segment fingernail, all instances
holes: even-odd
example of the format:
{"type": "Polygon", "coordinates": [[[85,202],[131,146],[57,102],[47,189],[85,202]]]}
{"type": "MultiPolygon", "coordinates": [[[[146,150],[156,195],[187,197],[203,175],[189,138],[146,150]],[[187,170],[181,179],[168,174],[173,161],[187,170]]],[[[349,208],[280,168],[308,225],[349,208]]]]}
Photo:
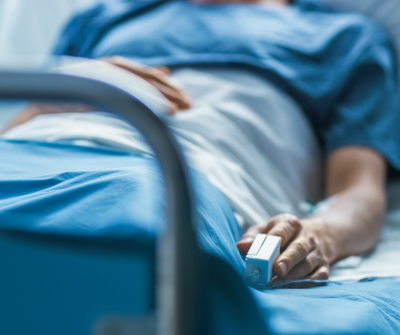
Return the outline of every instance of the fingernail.
{"type": "Polygon", "coordinates": [[[287,269],[287,265],[283,262],[282,262],[278,264],[280,269],[281,269],[283,277],[286,273],[287,269]]]}

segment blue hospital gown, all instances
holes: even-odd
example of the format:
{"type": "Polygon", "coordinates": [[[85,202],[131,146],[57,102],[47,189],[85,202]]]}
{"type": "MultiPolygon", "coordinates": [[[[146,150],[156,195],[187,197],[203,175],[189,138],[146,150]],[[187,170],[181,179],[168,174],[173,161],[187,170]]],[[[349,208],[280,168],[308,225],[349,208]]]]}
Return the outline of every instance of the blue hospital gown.
{"type": "Polygon", "coordinates": [[[61,54],[93,58],[120,55],[148,65],[167,65],[171,67],[207,66],[245,68],[262,75],[297,99],[320,139],[325,155],[342,146],[357,145],[369,147],[381,153],[395,170],[400,170],[400,109],[395,61],[390,38],[382,29],[366,18],[358,14],[333,11],[320,3],[310,0],[298,0],[287,8],[274,8],[251,4],[208,5],[179,1],[161,1],[150,0],[141,2],[119,2],[97,6],[76,16],[66,28],[55,50],[55,54],[61,54]]]}

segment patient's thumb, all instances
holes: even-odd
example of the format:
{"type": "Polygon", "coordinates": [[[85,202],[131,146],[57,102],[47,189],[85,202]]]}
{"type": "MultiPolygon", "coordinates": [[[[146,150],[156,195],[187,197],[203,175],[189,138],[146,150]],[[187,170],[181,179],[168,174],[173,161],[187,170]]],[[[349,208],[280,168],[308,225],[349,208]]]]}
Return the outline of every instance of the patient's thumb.
{"type": "Polygon", "coordinates": [[[247,254],[254,240],[254,237],[248,236],[243,236],[236,244],[238,249],[241,254],[247,254]]]}

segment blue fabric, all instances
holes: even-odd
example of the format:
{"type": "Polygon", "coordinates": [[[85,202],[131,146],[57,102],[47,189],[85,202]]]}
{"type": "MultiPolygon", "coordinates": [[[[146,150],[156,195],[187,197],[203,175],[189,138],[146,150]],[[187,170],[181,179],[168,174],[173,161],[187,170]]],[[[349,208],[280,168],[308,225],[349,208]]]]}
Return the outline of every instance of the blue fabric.
{"type": "Polygon", "coordinates": [[[300,103],[321,140],[325,154],[343,146],[358,145],[369,147],[382,153],[396,170],[400,169],[400,111],[395,62],[390,39],[385,32],[363,16],[357,14],[336,12],[317,2],[310,0],[297,1],[291,7],[272,10],[255,5],[242,4],[220,5],[202,5],[181,1],[149,1],[114,2],[96,7],[76,17],[66,29],[56,50],[56,54],[66,54],[94,58],[116,55],[124,56],[149,65],[188,66],[192,65],[245,67],[258,73],[273,81],[290,94],[300,103]]]}
{"type": "MultiPolygon", "coordinates": [[[[163,179],[160,169],[156,160],[114,150],[37,142],[11,141],[0,140],[0,151],[2,155],[0,162],[0,228],[70,236],[129,238],[136,243],[147,245],[152,244],[158,231],[163,227],[166,202],[163,179]]],[[[196,198],[196,216],[198,227],[198,239],[205,249],[229,262],[240,273],[244,273],[244,262],[237,250],[231,247],[240,237],[242,232],[229,205],[221,193],[198,172],[191,170],[191,176],[196,198]]]]}
{"type": "MultiPolygon", "coordinates": [[[[0,230],[9,229],[50,233],[57,235],[127,239],[153,245],[155,236],[162,226],[165,207],[164,188],[159,167],[154,160],[123,152],[104,149],[23,141],[10,141],[0,140],[0,149],[2,156],[0,163],[0,230]]],[[[266,334],[266,324],[272,334],[398,334],[400,330],[400,282],[387,280],[339,286],[331,285],[326,287],[310,289],[258,291],[246,288],[240,278],[243,273],[243,262],[238,253],[235,243],[241,233],[232,211],[223,196],[199,173],[191,170],[191,178],[194,185],[196,200],[196,211],[199,239],[203,249],[228,263],[215,262],[212,258],[208,263],[209,274],[205,278],[206,290],[203,294],[209,298],[209,305],[205,310],[212,329],[207,334],[230,335],[243,334],[247,330],[252,334],[266,334]],[[266,323],[257,324],[258,317],[266,323]]],[[[90,271],[98,271],[100,265],[99,260],[84,265],[85,256],[73,251],[73,261],[67,257],[68,250],[62,250],[62,257],[56,257],[56,251],[45,251],[28,245],[23,250],[30,249],[31,257],[38,252],[37,264],[47,264],[43,259],[48,253],[57,260],[64,260],[67,264],[47,265],[46,277],[67,281],[65,285],[73,279],[63,269],[69,269],[73,263],[82,261],[82,268],[90,265],[90,271]]],[[[89,297],[86,292],[96,272],[72,284],[74,292],[62,291],[55,282],[48,290],[57,296],[79,296],[78,290],[82,289],[81,297],[89,297]],[[80,288],[80,281],[89,282],[80,288]]],[[[141,263],[134,266],[127,263],[129,276],[124,285],[134,288],[133,280],[137,280],[131,270],[143,267],[141,263]]],[[[37,279],[38,284],[44,283],[39,269],[34,269],[30,278],[23,278],[25,283],[37,279]]],[[[24,273],[26,254],[18,254],[20,262],[12,274],[24,273]]],[[[79,303],[89,312],[100,311],[99,306],[85,300],[79,303]]],[[[107,306],[107,299],[111,300],[113,306],[118,306],[118,302],[110,291],[110,298],[101,296],[102,307],[107,306]]],[[[13,287],[13,281],[3,274],[0,282],[7,282],[7,292],[13,287]]],[[[36,291],[19,283],[18,292],[25,290],[32,295],[36,291]]],[[[20,250],[15,247],[10,247],[14,252],[6,257],[10,261],[20,250]]],[[[46,314],[48,307],[43,299],[39,311],[46,314]]],[[[126,308],[129,302],[120,291],[118,295],[126,308]]],[[[10,314],[10,308],[3,307],[2,316],[10,314]]],[[[17,312],[6,319],[20,317],[20,306],[17,312]]],[[[24,302],[24,298],[19,295],[13,300],[24,302]]],[[[128,291],[130,296],[138,297],[138,293],[128,291]]],[[[122,260],[107,261],[115,265],[122,260]]],[[[9,329],[21,329],[15,326],[11,323],[9,329]]],[[[30,300],[23,305],[29,309],[30,300]]],[[[6,245],[3,240],[0,245],[3,249],[6,245]]],[[[138,286],[141,296],[143,288],[138,286]]],[[[99,297],[93,303],[99,303],[99,297]]],[[[39,292],[42,299],[45,295],[39,292]]]]}
{"type": "Polygon", "coordinates": [[[273,290],[266,292],[252,291],[266,319],[273,334],[291,334],[295,335],[308,334],[396,334],[400,334],[400,281],[380,279],[372,282],[343,285],[334,285],[310,289],[288,290],[273,290]]]}
{"type": "MultiPolygon", "coordinates": [[[[153,159],[114,150],[37,142],[0,140],[0,253],[8,256],[1,262],[3,274],[0,278],[0,292],[2,299],[0,306],[0,333],[15,335],[30,333],[47,335],[54,334],[88,334],[96,322],[106,315],[133,316],[151,312],[154,298],[154,240],[163,225],[166,202],[162,175],[157,162],[153,159]]],[[[239,335],[250,329],[254,335],[266,334],[266,325],[242,279],[244,272],[244,263],[234,243],[243,234],[225,197],[198,172],[191,170],[190,175],[195,192],[196,208],[195,212],[199,243],[207,253],[207,267],[210,272],[204,279],[205,289],[202,295],[212,301],[204,310],[205,318],[213,319],[212,324],[204,324],[208,329],[198,334],[221,335],[220,328],[232,335],[239,335]],[[232,320],[232,313],[236,313],[238,303],[247,308],[232,320]]]]}

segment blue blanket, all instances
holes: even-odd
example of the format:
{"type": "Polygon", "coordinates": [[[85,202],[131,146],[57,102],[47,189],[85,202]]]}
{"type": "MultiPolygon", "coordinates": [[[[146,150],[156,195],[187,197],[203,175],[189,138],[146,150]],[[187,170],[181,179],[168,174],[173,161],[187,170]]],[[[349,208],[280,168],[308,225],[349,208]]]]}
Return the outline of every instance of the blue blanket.
{"type": "MultiPolygon", "coordinates": [[[[159,166],[155,160],[123,152],[99,148],[90,148],[59,144],[52,144],[22,141],[4,141],[0,142],[1,157],[0,164],[0,228],[45,233],[66,236],[85,236],[89,238],[110,237],[153,246],[155,236],[162,227],[165,209],[164,188],[159,166]]],[[[218,288],[213,305],[215,315],[214,324],[218,334],[242,334],[246,328],[253,334],[258,333],[240,320],[255,302],[270,332],[276,334],[400,334],[400,282],[392,280],[382,280],[346,285],[332,285],[310,289],[257,291],[243,287],[243,281],[233,276],[225,278],[223,268],[215,268],[210,277],[211,286],[218,288]],[[245,291],[252,294],[245,296],[240,295],[245,291]]],[[[243,275],[244,264],[235,246],[235,242],[240,237],[241,231],[228,204],[220,192],[216,189],[199,173],[191,170],[191,176],[195,191],[198,232],[200,244],[208,252],[227,261],[237,274],[243,275]]],[[[6,307],[1,313],[8,311],[6,307]]]]}
{"type": "MultiPolygon", "coordinates": [[[[141,244],[151,244],[164,223],[166,201],[163,179],[157,160],[120,151],[60,144],[54,144],[24,141],[0,141],[1,158],[0,163],[0,227],[50,234],[96,237],[111,237],[131,240],[141,244]]],[[[230,207],[221,193],[200,173],[190,170],[191,176],[195,191],[198,237],[205,249],[229,262],[240,273],[244,272],[243,261],[233,243],[241,237],[241,231],[230,207]]]]}

